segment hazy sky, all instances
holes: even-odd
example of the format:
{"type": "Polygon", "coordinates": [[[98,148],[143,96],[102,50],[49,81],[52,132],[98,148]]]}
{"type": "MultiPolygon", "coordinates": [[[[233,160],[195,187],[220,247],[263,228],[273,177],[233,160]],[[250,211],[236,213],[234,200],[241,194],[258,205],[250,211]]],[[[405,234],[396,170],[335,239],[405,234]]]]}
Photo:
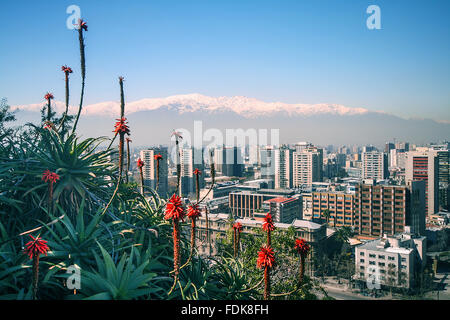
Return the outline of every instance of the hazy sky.
{"type": "Polygon", "coordinates": [[[41,102],[46,91],[53,92],[57,100],[64,100],[64,83],[60,65],[67,64],[73,68],[72,83],[72,96],[75,105],[78,100],[80,76],[78,40],[76,31],[66,28],[67,6],[77,4],[89,27],[86,36],[87,73],[86,104],[118,99],[117,75],[125,76],[128,101],[144,98],[196,92],[212,96],[248,96],[267,101],[280,101],[290,103],[333,103],[384,111],[408,118],[412,117],[429,118],[450,121],[450,1],[372,0],[319,0],[295,1],[231,0],[215,1],[179,0],[113,1],[47,0],[43,1],[0,1],[0,97],[6,97],[12,105],[41,102]],[[367,7],[373,3],[381,8],[381,30],[370,30],[366,27],[367,7]]]}

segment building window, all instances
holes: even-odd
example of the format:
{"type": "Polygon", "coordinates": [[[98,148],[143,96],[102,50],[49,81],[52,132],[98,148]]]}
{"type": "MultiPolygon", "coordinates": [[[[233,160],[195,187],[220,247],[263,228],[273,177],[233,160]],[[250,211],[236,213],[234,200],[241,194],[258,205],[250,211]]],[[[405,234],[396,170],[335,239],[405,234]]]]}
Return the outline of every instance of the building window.
{"type": "Polygon", "coordinates": [[[375,261],[369,261],[369,265],[375,265],[375,261]]]}
{"type": "Polygon", "coordinates": [[[379,255],[378,258],[382,260],[386,259],[385,258],[385,256],[383,255],[379,255]]]}

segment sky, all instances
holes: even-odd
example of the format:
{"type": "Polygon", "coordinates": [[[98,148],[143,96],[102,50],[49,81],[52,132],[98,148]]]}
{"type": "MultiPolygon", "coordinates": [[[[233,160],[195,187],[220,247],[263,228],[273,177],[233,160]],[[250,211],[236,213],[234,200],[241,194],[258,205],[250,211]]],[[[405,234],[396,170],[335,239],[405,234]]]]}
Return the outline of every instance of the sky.
{"type": "Polygon", "coordinates": [[[77,31],[67,29],[66,22],[70,15],[66,11],[70,5],[78,5],[87,24],[86,45],[87,71],[85,105],[119,99],[117,76],[125,76],[127,101],[192,93],[199,93],[211,96],[247,96],[269,102],[279,101],[287,103],[330,103],[386,112],[406,118],[428,118],[450,122],[450,1],[362,0],[293,0],[246,0],[206,1],[202,0],[88,1],[45,0],[41,1],[0,1],[0,97],[5,97],[12,106],[42,102],[44,94],[50,90],[57,100],[64,100],[64,76],[60,69],[62,65],[71,66],[74,72],[71,76],[71,91],[76,105],[80,87],[80,70],[77,31]],[[378,5],[381,13],[381,29],[369,30],[365,23],[370,15],[365,11],[369,5],[378,5]]]}

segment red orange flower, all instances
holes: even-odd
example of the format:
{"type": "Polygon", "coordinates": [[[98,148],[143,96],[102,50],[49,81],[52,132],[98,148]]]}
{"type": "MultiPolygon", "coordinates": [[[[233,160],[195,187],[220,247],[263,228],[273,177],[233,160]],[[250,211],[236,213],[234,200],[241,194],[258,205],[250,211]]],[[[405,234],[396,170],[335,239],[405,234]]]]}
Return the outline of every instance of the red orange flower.
{"type": "Polygon", "coordinates": [[[43,97],[47,100],[54,99],[54,97],[52,93],[48,93],[43,97]]]}
{"type": "Polygon", "coordinates": [[[187,216],[192,219],[196,219],[201,216],[201,213],[198,204],[193,204],[188,207],[188,211],[187,216]]]}
{"type": "Polygon", "coordinates": [[[181,199],[181,197],[176,195],[177,194],[173,194],[173,195],[169,200],[166,206],[165,217],[166,220],[172,219],[175,220],[183,220],[184,218],[185,212],[181,199]]]}
{"type": "Polygon", "coordinates": [[[270,213],[269,213],[265,216],[264,221],[264,222],[262,226],[263,230],[268,231],[266,232],[273,231],[275,228],[272,217],[270,213]]]}
{"type": "Polygon", "coordinates": [[[258,254],[257,265],[257,267],[262,269],[268,267],[273,267],[273,266],[275,262],[274,253],[273,249],[269,246],[264,245],[266,246],[261,247],[261,248],[258,254]]]}
{"type": "Polygon", "coordinates": [[[137,167],[140,168],[144,167],[144,162],[139,158],[137,161],[137,167]]]}
{"type": "Polygon", "coordinates": [[[197,169],[199,168],[195,168],[194,172],[192,173],[195,174],[197,176],[201,175],[201,171],[199,170],[197,169]]]}
{"type": "Polygon", "coordinates": [[[234,229],[240,232],[242,231],[242,227],[243,228],[241,223],[237,222],[238,223],[233,224],[233,229],[234,229]]]}
{"type": "Polygon", "coordinates": [[[86,31],[87,31],[88,26],[87,25],[85,21],[81,19],[77,20],[79,21],[78,26],[86,31]]]}
{"type": "Polygon", "coordinates": [[[60,179],[59,175],[55,173],[54,173],[47,169],[48,170],[45,170],[42,176],[42,180],[45,182],[55,183],[56,181],[60,179]]]}
{"type": "Polygon", "coordinates": [[[154,155],[154,160],[161,160],[163,158],[161,154],[158,154],[154,155]]]}
{"type": "Polygon", "coordinates": [[[117,121],[115,125],[115,130],[112,132],[115,132],[117,134],[125,134],[130,135],[130,130],[127,124],[126,119],[126,118],[122,117],[124,118],[116,119],[117,121]]]}
{"type": "Polygon", "coordinates": [[[302,255],[306,255],[309,251],[310,250],[310,246],[308,244],[305,240],[300,238],[295,240],[295,244],[294,248],[298,253],[302,255]]]}
{"type": "Polygon", "coordinates": [[[64,73],[68,74],[73,72],[71,68],[66,66],[62,66],[61,69],[64,73]]]}
{"type": "Polygon", "coordinates": [[[46,256],[49,249],[49,248],[47,244],[47,241],[43,240],[39,237],[34,238],[33,236],[29,235],[33,240],[29,241],[25,246],[24,252],[28,255],[30,259],[34,259],[32,258],[41,254],[45,254],[46,256]]]}

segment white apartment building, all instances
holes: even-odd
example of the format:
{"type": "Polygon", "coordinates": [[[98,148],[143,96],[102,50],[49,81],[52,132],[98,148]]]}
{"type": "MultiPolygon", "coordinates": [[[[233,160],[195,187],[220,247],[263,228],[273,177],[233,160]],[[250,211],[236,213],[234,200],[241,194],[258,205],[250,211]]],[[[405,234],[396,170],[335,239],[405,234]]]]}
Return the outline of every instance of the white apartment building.
{"type": "Polygon", "coordinates": [[[316,147],[300,145],[298,143],[296,146],[296,150],[293,154],[293,187],[298,187],[304,185],[311,186],[313,182],[321,182],[323,175],[323,150],[316,147]]]}
{"type": "Polygon", "coordinates": [[[158,193],[162,196],[166,197],[168,190],[168,152],[167,148],[163,147],[156,147],[140,151],[140,159],[144,162],[143,173],[144,184],[152,188],[152,189],[156,189],[157,177],[156,162],[153,157],[157,154],[161,154],[163,160],[160,160],[159,177],[158,193]]]}
{"type": "Polygon", "coordinates": [[[293,150],[287,147],[283,146],[275,150],[275,179],[274,181],[276,189],[288,189],[293,187],[293,150]]]}
{"type": "Polygon", "coordinates": [[[415,281],[414,277],[415,271],[421,270],[426,265],[426,238],[421,236],[416,236],[410,233],[407,227],[406,232],[401,234],[380,238],[355,247],[355,280],[368,283],[378,289],[382,286],[388,287],[407,288],[413,287],[415,281]]]}
{"type": "Polygon", "coordinates": [[[387,174],[388,170],[387,165],[387,156],[383,152],[373,151],[368,152],[362,152],[362,179],[370,179],[381,180],[387,178],[387,174]]]}

